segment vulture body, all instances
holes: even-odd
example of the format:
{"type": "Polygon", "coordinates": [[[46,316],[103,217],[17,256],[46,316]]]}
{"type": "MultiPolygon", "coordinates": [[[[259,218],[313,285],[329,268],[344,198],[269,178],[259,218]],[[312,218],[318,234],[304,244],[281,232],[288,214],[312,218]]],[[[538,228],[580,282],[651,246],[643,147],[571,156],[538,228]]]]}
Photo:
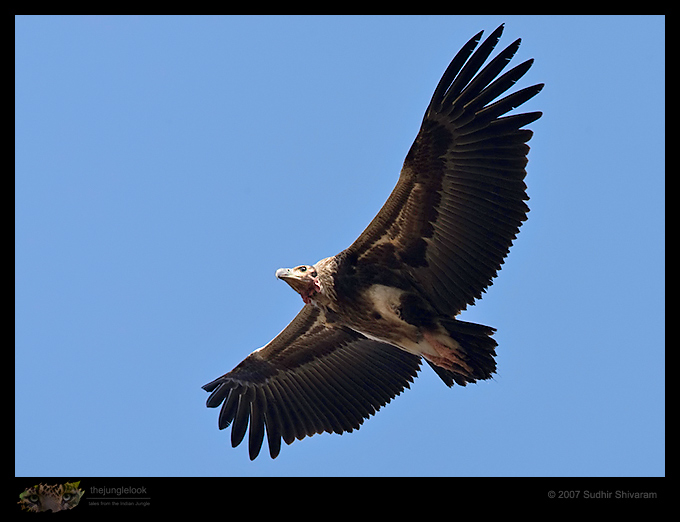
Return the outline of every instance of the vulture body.
{"type": "Polygon", "coordinates": [[[218,424],[220,430],[232,425],[231,442],[234,447],[241,443],[248,429],[249,458],[257,458],[266,433],[271,458],[278,456],[282,438],[286,443],[322,432],[349,433],[412,383],[424,358],[448,387],[487,379],[496,371],[494,328],[454,319],[491,284],[528,213],[525,179],[530,130],[522,128],[542,116],[540,112],[503,116],[540,92],[542,84],[522,89],[496,100],[530,69],[531,59],[500,75],[521,44],[518,39],[482,68],[501,36],[502,24],[477,48],[483,32],[476,35],[457,53],[437,86],[417,136],[406,157],[398,183],[378,214],[355,242],[346,250],[312,265],[277,270],[276,275],[301,295],[305,307],[273,341],[249,355],[236,368],[203,387],[209,394],[207,407],[221,407],[218,424]]]}

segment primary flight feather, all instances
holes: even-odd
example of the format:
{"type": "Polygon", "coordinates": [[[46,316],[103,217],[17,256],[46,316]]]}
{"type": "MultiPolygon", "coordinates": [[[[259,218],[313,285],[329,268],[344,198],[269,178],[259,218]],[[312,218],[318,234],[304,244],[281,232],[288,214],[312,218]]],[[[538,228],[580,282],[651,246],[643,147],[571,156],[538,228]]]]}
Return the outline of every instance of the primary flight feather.
{"type": "Polygon", "coordinates": [[[452,60],[435,90],[416,138],[406,157],[397,185],[376,217],[349,248],[318,263],[276,270],[276,275],[301,295],[305,305],[293,320],[272,342],[248,355],[236,368],[203,387],[209,394],[207,407],[221,407],[218,424],[220,430],[232,425],[231,442],[235,448],[247,434],[250,459],[257,458],[266,434],[271,458],[278,456],[282,444],[323,432],[343,433],[358,429],[363,421],[410,385],[424,359],[449,387],[489,378],[496,371],[494,328],[454,319],[491,284],[528,213],[525,179],[530,130],[522,128],[542,116],[540,112],[505,115],[537,94],[544,84],[524,88],[499,99],[532,67],[531,59],[500,75],[519,47],[519,38],[482,67],[500,39],[502,24],[478,47],[482,31],[469,40],[452,60]]]}

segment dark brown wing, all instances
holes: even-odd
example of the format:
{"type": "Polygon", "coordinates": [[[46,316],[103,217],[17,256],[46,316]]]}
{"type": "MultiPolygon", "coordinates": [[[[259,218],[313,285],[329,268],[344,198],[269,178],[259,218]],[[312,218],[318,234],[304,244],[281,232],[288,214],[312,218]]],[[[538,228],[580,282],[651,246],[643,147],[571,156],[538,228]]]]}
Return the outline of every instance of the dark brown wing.
{"type": "Polygon", "coordinates": [[[541,112],[502,116],[536,95],[543,88],[542,84],[523,89],[494,102],[528,71],[533,61],[529,60],[498,77],[519,47],[520,39],[514,42],[479,71],[500,38],[502,25],[472,54],[483,33],[472,38],[454,58],[437,86],[418,135],[405,160],[399,181],[382,209],[362,234],[342,255],[345,263],[374,263],[400,271],[415,283],[442,314],[455,315],[476,299],[492,283],[528,211],[525,179],[528,148],[526,144],[533,132],[520,128],[541,117],[541,112]]]}
{"type": "Polygon", "coordinates": [[[275,459],[280,450],[282,437],[286,444],[323,431],[339,433],[356,429],[372,414],[409,386],[419,369],[420,358],[389,345],[370,340],[351,330],[326,325],[324,313],[311,305],[306,305],[289,325],[266,346],[252,353],[230,372],[203,387],[207,392],[212,392],[207,401],[207,407],[216,407],[223,403],[219,418],[219,428],[224,429],[233,422],[231,440],[233,448],[240,444],[250,423],[248,442],[250,459],[257,458],[263,441],[265,428],[271,457],[275,459]]]}

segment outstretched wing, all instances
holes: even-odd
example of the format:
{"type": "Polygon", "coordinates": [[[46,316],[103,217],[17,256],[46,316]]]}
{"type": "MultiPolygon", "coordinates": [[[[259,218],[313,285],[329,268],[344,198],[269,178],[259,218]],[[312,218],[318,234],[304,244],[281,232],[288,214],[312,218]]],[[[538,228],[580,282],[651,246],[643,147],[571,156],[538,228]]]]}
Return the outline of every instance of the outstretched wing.
{"type": "Polygon", "coordinates": [[[474,51],[481,38],[481,32],[471,39],[454,58],[437,86],[418,134],[406,158],[397,185],[381,210],[363,233],[342,255],[343,263],[364,263],[381,265],[401,272],[416,284],[442,314],[455,315],[479,298],[495,277],[528,211],[525,179],[528,147],[532,132],[521,128],[541,117],[541,112],[502,116],[536,95],[543,88],[542,84],[520,90],[494,102],[528,71],[534,60],[528,60],[498,77],[519,47],[520,40],[515,41],[479,71],[497,43],[503,30],[501,25],[474,51]]]}
{"type": "Polygon", "coordinates": [[[219,428],[224,429],[233,423],[231,438],[233,448],[241,443],[250,424],[248,442],[250,459],[256,459],[264,439],[265,427],[271,457],[275,459],[280,450],[281,438],[289,445],[295,440],[326,431],[338,433],[358,429],[364,420],[409,386],[419,369],[420,358],[389,345],[371,340],[347,328],[329,326],[322,311],[308,303],[285,329],[266,346],[252,353],[230,372],[203,387],[207,392],[212,392],[207,401],[208,408],[222,406],[219,418],[219,428]]]}

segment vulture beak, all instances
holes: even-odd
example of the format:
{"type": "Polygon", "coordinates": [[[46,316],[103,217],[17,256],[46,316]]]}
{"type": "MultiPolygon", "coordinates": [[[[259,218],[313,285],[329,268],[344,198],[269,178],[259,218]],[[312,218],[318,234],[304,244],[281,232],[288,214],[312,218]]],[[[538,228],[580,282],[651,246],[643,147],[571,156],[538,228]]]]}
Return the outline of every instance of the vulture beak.
{"type": "Polygon", "coordinates": [[[282,280],[289,284],[294,290],[300,293],[308,286],[308,282],[307,278],[296,273],[290,268],[279,268],[275,274],[277,278],[282,280]]]}
{"type": "Polygon", "coordinates": [[[291,269],[285,268],[280,268],[278,269],[277,269],[275,274],[276,278],[285,280],[289,275],[291,271],[291,269]]]}

